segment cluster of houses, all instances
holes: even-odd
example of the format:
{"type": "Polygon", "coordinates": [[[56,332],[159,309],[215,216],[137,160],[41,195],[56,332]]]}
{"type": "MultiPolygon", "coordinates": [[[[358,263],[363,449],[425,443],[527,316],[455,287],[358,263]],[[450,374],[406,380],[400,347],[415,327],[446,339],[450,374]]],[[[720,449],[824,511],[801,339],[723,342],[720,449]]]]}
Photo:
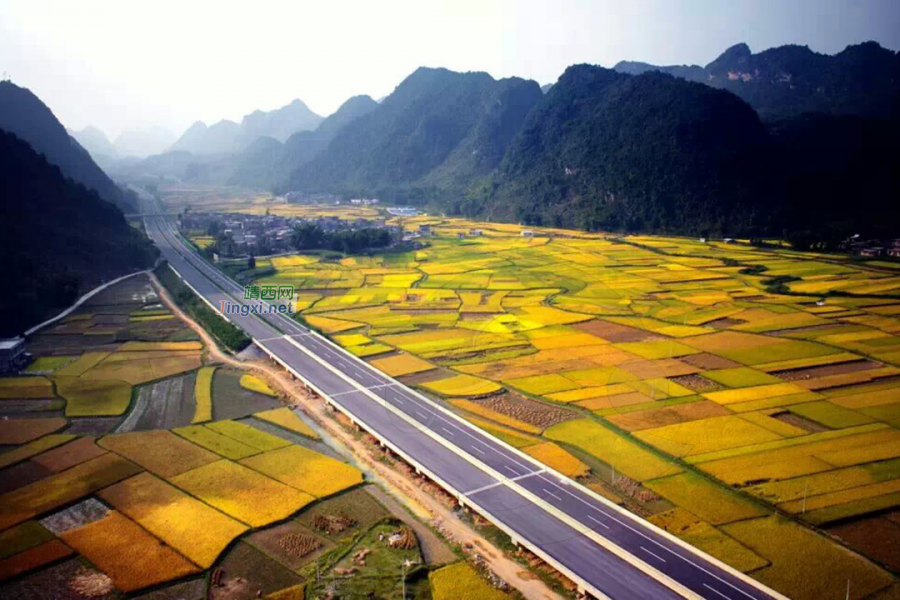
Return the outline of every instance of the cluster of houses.
{"type": "Polygon", "coordinates": [[[887,257],[900,258],[900,238],[889,240],[872,239],[864,240],[858,233],[844,241],[841,245],[841,249],[847,252],[866,257],[887,257]]]}
{"type": "Polygon", "coordinates": [[[311,224],[317,226],[327,233],[333,233],[344,230],[383,228],[394,229],[393,233],[399,238],[401,230],[395,226],[387,226],[383,218],[343,220],[336,216],[326,216],[310,219],[270,215],[251,215],[227,213],[186,213],[181,216],[179,225],[182,230],[209,233],[215,237],[224,236],[229,242],[219,245],[219,253],[228,256],[262,255],[293,251],[292,238],[293,231],[299,224],[311,224]]]}

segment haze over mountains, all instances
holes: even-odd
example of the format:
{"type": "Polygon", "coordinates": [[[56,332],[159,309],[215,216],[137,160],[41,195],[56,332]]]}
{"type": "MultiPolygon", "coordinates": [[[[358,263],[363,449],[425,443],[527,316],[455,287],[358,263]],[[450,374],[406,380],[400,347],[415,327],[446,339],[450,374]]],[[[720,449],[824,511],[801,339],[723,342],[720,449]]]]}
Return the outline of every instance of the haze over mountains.
{"type": "Polygon", "coordinates": [[[62,168],[51,164],[30,145],[8,131],[0,131],[0,232],[0,255],[4,257],[6,291],[0,298],[0,336],[16,335],[48,316],[52,310],[70,305],[77,297],[103,281],[138,268],[144,268],[153,263],[156,251],[142,234],[128,224],[119,209],[82,184],[65,177],[62,168]]]}
{"type": "Polygon", "coordinates": [[[209,127],[200,120],[195,123],[176,141],[170,147],[170,151],[186,151],[195,154],[229,154],[243,150],[261,136],[271,137],[281,142],[285,141],[293,134],[300,131],[313,130],[323,121],[322,117],[314,113],[301,100],[297,99],[282,108],[267,112],[259,110],[245,116],[239,124],[225,119],[209,127]]]}
{"type": "Polygon", "coordinates": [[[17,278],[37,282],[27,289],[35,319],[79,290],[82,284],[147,264],[150,247],[126,224],[121,212],[137,212],[135,195],[117,186],[97,163],[120,181],[158,184],[162,181],[236,185],[260,189],[381,197],[386,202],[415,204],[454,215],[595,230],[784,237],[801,247],[829,248],[851,233],[899,236],[900,117],[900,55],[867,42],[828,57],[794,45],[752,54],[745,44],[732,47],[707,66],[662,67],[624,62],[611,69],[588,65],[573,65],[550,87],[519,78],[496,79],[479,72],[459,73],[439,68],[418,68],[379,103],[367,96],[353,96],[327,119],[314,114],[300,99],[272,112],[255,111],[238,123],[194,124],[174,143],[161,129],[121,135],[113,143],[95,127],[69,134],[47,106],[29,90],[0,81],[2,162],[4,256],[14,256],[17,278]]]}
{"type": "Polygon", "coordinates": [[[64,175],[95,191],[105,200],[116,205],[126,212],[135,212],[134,198],[114,184],[104,171],[99,168],[90,155],[67,131],[43,102],[29,90],[18,86],[8,81],[2,81],[0,85],[0,129],[14,134],[29,144],[37,152],[44,155],[49,162],[59,167],[64,175]]]}
{"type": "Polygon", "coordinates": [[[867,192],[862,202],[872,210],[895,214],[895,155],[887,138],[897,130],[900,66],[898,54],[871,42],[849,47],[835,56],[817,54],[802,46],[784,46],[753,54],[744,43],[731,47],[707,66],[662,67],[621,61],[613,70],[589,65],[571,66],[555,84],[542,86],[519,78],[496,80],[484,73],[457,73],[445,69],[419,68],[379,103],[365,96],[354,97],[315,128],[316,117],[299,100],[277,111],[248,115],[240,124],[224,121],[210,127],[196,123],[171,147],[176,150],[118,170],[117,176],[171,178],[194,182],[350,196],[377,196],[390,202],[426,205],[453,214],[582,228],[729,235],[784,235],[786,231],[822,231],[826,217],[831,238],[870,223],[848,199],[846,185],[821,186],[820,182],[853,179],[867,192]],[[819,191],[812,217],[806,214],[809,199],[803,188],[819,191]],[[307,128],[285,137],[289,127],[307,128]]]}

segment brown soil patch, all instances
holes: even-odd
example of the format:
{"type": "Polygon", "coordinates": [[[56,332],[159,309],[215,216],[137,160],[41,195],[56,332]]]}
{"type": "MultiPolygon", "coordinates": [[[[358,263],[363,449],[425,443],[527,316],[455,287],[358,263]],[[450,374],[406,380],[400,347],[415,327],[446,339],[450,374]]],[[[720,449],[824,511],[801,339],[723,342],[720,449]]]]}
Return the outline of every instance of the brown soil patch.
{"type": "Polygon", "coordinates": [[[685,404],[651,409],[622,414],[606,416],[607,420],[628,431],[634,431],[727,415],[732,414],[729,410],[714,402],[704,400],[685,404]]]}
{"type": "Polygon", "coordinates": [[[850,373],[880,368],[882,364],[869,360],[857,360],[843,363],[777,372],[773,374],[787,381],[796,381],[850,373]]]}
{"type": "Polygon", "coordinates": [[[770,415],[771,417],[786,423],[810,432],[818,432],[827,431],[830,429],[825,426],[788,411],[784,411],[770,415]]]}
{"type": "Polygon", "coordinates": [[[26,461],[17,465],[3,469],[0,473],[0,495],[20,488],[44,478],[52,474],[49,469],[37,463],[30,461],[26,461]]]}
{"type": "Polygon", "coordinates": [[[699,354],[684,356],[680,360],[703,370],[713,370],[718,369],[733,368],[742,366],[740,363],[708,353],[701,353],[699,354]]]}
{"type": "Polygon", "coordinates": [[[726,317],[707,322],[703,325],[707,326],[712,327],[716,329],[727,329],[733,326],[741,325],[747,322],[742,320],[731,318],[726,317]]]}
{"type": "Polygon", "coordinates": [[[246,542],[286,567],[291,570],[296,570],[332,548],[333,544],[315,535],[296,521],[288,521],[275,527],[254,533],[247,537],[246,542]]]}
{"type": "Polygon", "coordinates": [[[84,437],[36,456],[31,460],[54,472],[59,472],[106,453],[106,451],[95,444],[95,437],[84,437]]]}
{"type": "Polygon", "coordinates": [[[723,389],[723,386],[713,381],[696,374],[688,375],[673,377],[670,379],[679,385],[695,392],[702,393],[715,391],[723,389]]]}
{"type": "Polygon", "coordinates": [[[219,565],[219,585],[210,585],[209,592],[209,600],[253,600],[268,594],[303,582],[302,578],[257,550],[245,542],[239,542],[225,557],[219,565]]]}
{"type": "Polygon", "coordinates": [[[648,339],[661,337],[644,330],[597,319],[589,321],[575,324],[571,326],[583,332],[595,335],[611,342],[615,343],[644,341],[648,339]]]}
{"type": "Polygon", "coordinates": [[[573,411],[554,406],[550,406],[513,392],[474,401],[497,412],[535,426],[539,428],[544,429],[565,421],[580,418],[581,415],[573,411]]]}
{"type": "Polygon", "coordinates": [[[893,570],[900,570],[900,523],[881,517],[873,517],[855,522],[828,528],[828,532],[842,540],[852,547],[882,563],[893,570]]]}

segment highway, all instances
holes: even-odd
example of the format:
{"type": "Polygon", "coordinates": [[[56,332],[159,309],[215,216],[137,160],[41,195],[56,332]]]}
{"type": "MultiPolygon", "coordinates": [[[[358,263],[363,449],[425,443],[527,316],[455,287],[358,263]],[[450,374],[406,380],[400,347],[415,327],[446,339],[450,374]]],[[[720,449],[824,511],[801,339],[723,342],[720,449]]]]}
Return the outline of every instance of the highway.
{"type": "Polygon", "coordinates": [[[581,590],[599,598],[623,599],[672,598],[702,598],[712,600],[758,600],[785,597],[712,559],[477,428],[431,400],[386,375],[285,315],[266,313],[267,303],[243,299],[244,288],[200,257],[175,231],[165,216],[145,216],[146,231],[181,278],[208,303],[217,308],[225,301],[256,307],[256,315],[227,314],[227,318],[253,338],[255,344],[321,394],[336,407],[421,471],[510,535],[515,542],[525,546],[576,582],[581,590]]]}

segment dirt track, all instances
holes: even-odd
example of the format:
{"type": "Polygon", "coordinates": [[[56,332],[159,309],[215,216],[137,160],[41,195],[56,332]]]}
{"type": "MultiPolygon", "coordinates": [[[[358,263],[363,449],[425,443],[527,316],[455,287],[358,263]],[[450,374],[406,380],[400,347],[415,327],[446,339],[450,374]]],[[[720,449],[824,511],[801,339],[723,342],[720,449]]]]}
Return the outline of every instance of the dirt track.
{"type": "MultiPolygon", "coordinates": [[[[475,548],[489,569],[517,590],[528,600],[563,600],[560,596],[468,526],[450,509],[410,478],[389,467],[363,442],[334,420],[332,411],[324,401],[281,368],[260,361],[244,362],[222,352],[212,337],[177,306],[152,272],[151,278],[164,304],[202,338],[212,360],[261,375],[287,395],[286,401],[309,415],[336,441],[357,459],[357,465],[365,471],[368,479],[377,481],[418,516],[441,531],[454,543],[475,548]]],[[[420,536],[420,544],[429,544],[428,536],[420,536]]]]}

